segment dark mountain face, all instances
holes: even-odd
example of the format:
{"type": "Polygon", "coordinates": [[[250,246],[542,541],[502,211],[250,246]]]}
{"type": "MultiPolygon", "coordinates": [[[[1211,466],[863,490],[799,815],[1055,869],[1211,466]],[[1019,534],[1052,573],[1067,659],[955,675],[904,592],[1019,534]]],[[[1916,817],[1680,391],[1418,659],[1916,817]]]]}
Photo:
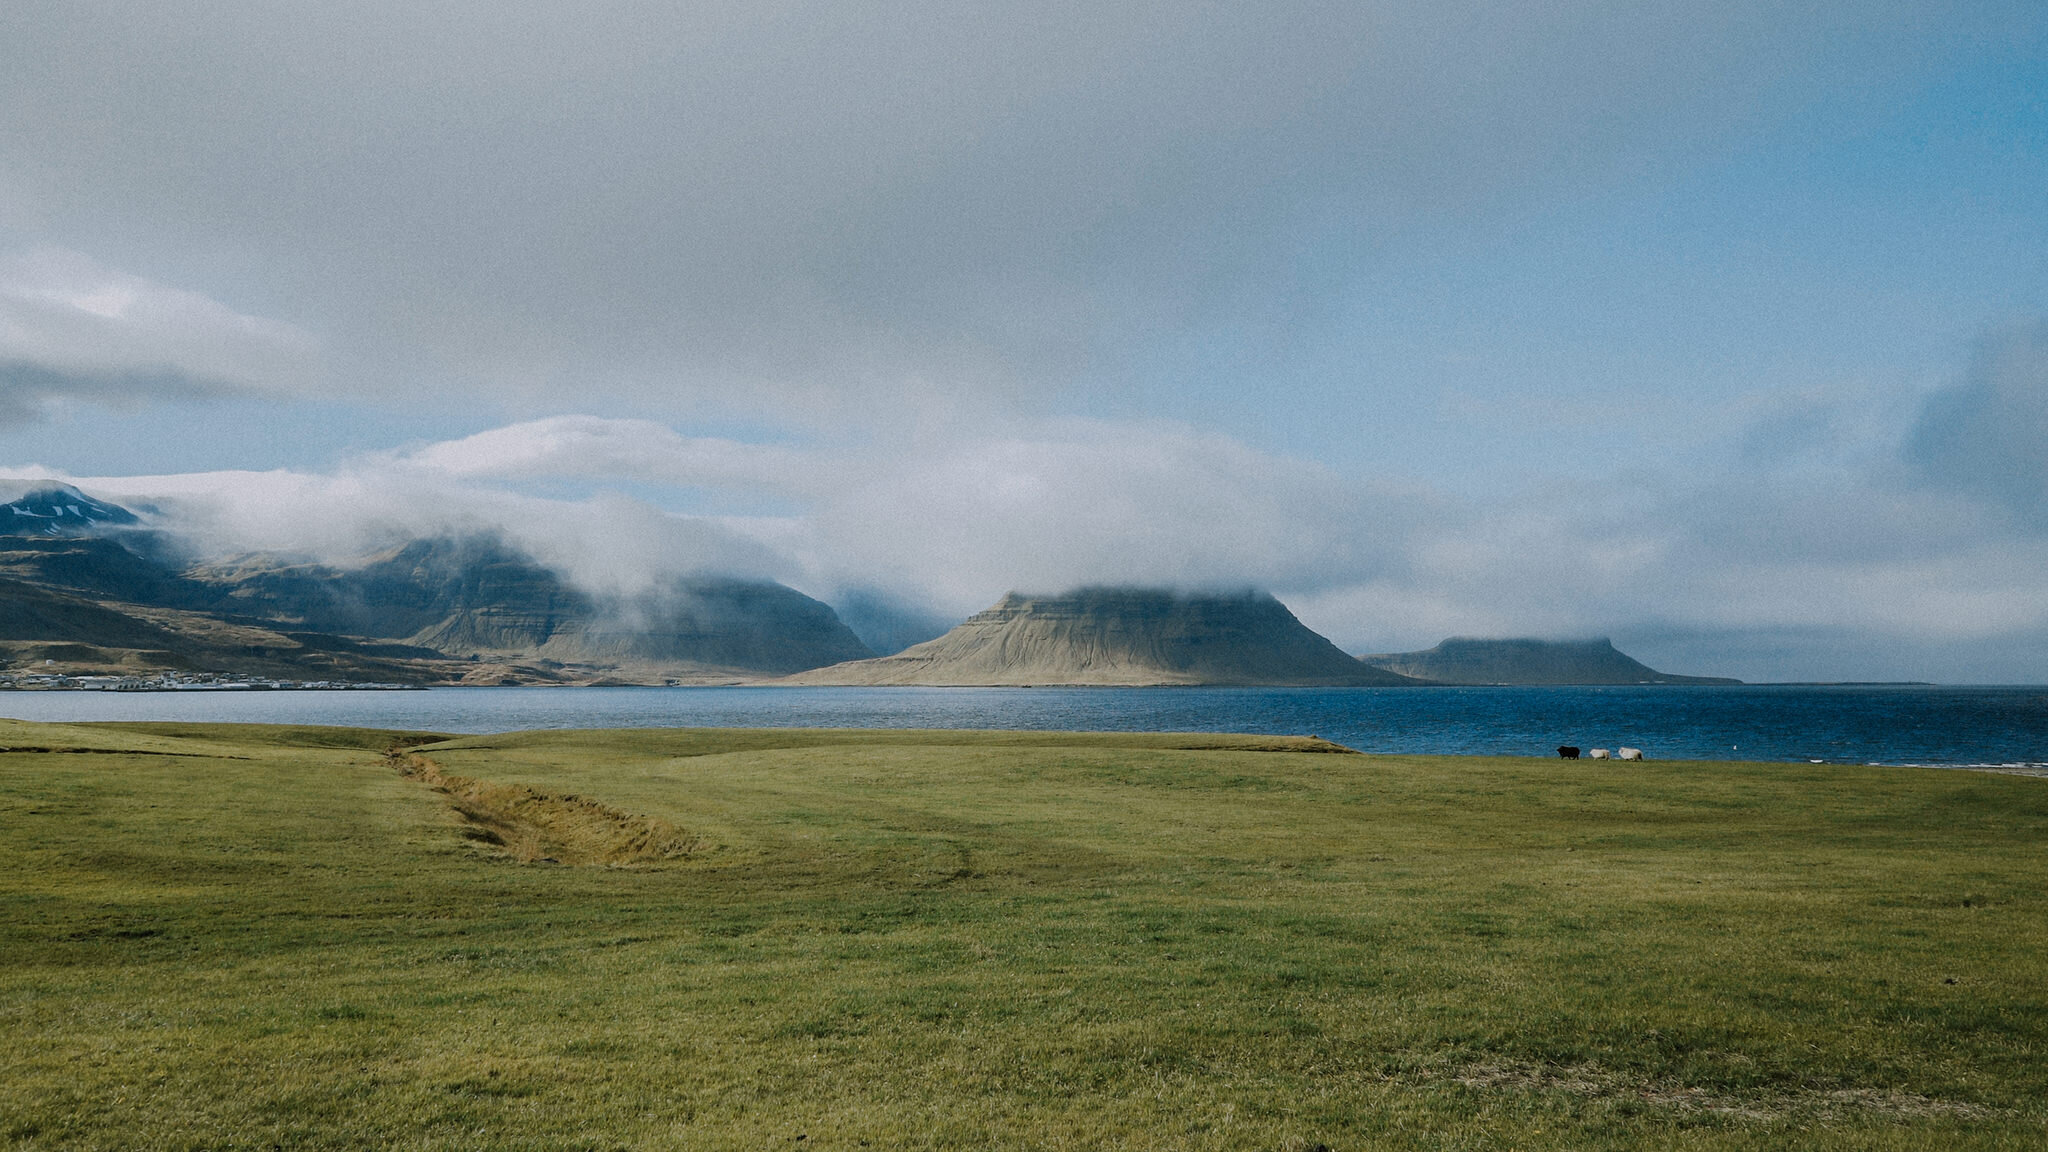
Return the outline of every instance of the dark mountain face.
{"type": "Polygon", "coordinates": [[[852,589],[835,597],[834,607],[839,616],[864,644],[878,655],[892,655],[913,645],[934,639],[946,633],[957,621],[940,617],[929,611],[886,594],[868,589],[852,589]]]}
{"type": "Polygon", "coordinates": [[[214,594],[205,585],[184,578],[175,563],[163,555],[154,536],[129,529],[99,536],[0,536],[0,575],[28,583],[133,603],[195,609],[204,607],[214,594]]]}
{"type": "Polygon", "coordinates": [[[547,668],[585,665],[584,678],[605,675],[655,682],[671,677],[778,675],[872,655],[825,605],[777,583],[708,577],[680,578],[638,597],[601,602],[495,537],[417,540],[348,567],[258,555],[185,569],[174,540],[143,529],[134,514],[65,486],[41,487],[0,508],[0,654],[16,660],[56,644],[70,663],[98,668],[212,670],[304,678],[448,679],[453,660],[529,661],[519,674],[558,680],[547,668]]]}
{"type": "Polygon", "coordinates": [[[357,567],[287,562],[259,555],[195,569],[189,575],[214,589],[214,610],[290,624],[309,630],[399,639],[446,626],[452,617],[483,617],[499,625],[472,630],[461,641],[467,650],[533,647],[546,642],[563,612],[594,612],[588,600],[568,589],[558,577],[493,539],[419,540],[378,555],[357,567]]]}
{"type": "Polygon", "coordinates": [[[892,656],[808,672],[795,678],[802,683],[973,685],[1136,684],[1387,685],[1414,683],[1403,676],[1363,665],[1302,624],[1280,602],[1265,594],[1185,595],[1150,589],[1090,588],[1052,597],[1011,595],[942,636],[892,656]]]}
{"type": "Polygon", "coordinates": [[[779,584],[712,577],[678,579],[667,589],[630,602],[622,614],[585,630],[581,644],[596,654],[622,646],[624,654],[650,659],[663,652],[688,652],[703,663],[780,675],[874,655],[828,606],[779,584]]]}
{"type": "Polygon", "coordinates": [[[709,577],[681,577],[646,595],[601,602],[498,540],[479,537],[414,541],[352,569],[313,564],[281,565],[254,558],[193,572],[194,577],[217,588],[216,611],[323,632],[400,639],[456,657],[519,655],[565,663],[670,665],[758,674],[779,674],[872,655],[824,604],[776,583],[709,577]]]}
{"type": "Polygon", "coordinates": [[[0,580],[0,641],[87,644],[118,649],[169,649],[177,645],[175,632],[151,620],[77,596],[12,580],[0,580]]]}
{"type": "Polygon", "coordinates": [[[38,490],[8,505],[20,514],[0,513],[0,664],[66,672],[220,671],[287,679],[417,682],[448,676],[433,666],[440,654],[421,649],[361,642],[347,637],[283,631],[234,623],[203,611],[218,597],[217,589],[181,575],[175,541],[144,529],[128,511],[64,488],[38,490]]]}
{"type": "Polygon", "coordinates": [[[285,632],[229,622],[202,613],[102,599],[0,577],[0,665],[73,673],[226,672],[275,678],[419,683],[447,679],[466,670],[427,650],[321,634],[285,632]]]}
{"type": "Polygon", "coordinates": [[[89,497],[66,486],[39,488],[0,508],[0,576],[26,585],[71,593],[94,599],[185,609],[203,609],[214,594],[205,586],[182,577],[175,543],[161,534],[141,528],[137,517],[123,508],[89,497]]]}
{"type": "Polygon", "coordinates": [[[1600,684],[1732,684],[1740,682],[1722,678],[1681,676],[1658,672],[1616,650],[1608,639],[1580,641],[1550,641],[1535,639],[1480,639],[1455,637],[1422,652],[1368,655],[1359,658],[1370,665],[1447,684],[1595,685],[1600,684]]]}
{"type": "Polygon", "coordinates": [[[53,483],[37,486],[0,506],[0,535],[51,536],[89,535],[105,528],[132,526],[139,523],[139,518],[125,508],[95,499],[68,485],[53,483]]]}

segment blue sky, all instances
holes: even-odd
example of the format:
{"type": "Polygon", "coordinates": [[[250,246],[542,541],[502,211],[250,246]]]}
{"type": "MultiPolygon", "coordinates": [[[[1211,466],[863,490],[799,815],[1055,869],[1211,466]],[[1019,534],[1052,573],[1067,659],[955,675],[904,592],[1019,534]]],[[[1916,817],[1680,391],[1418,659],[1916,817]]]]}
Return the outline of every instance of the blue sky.
{"type": "Polygon", "coordinates": [[[2048,681],[2048,531],[2032,501],[2048,458],[2048,193],[2048,11],[2035,4],[1556,4],[984,5],[585,6],[346,3],[290,19],[262,5],[99,6],[26,1],[0,19],[0,466],[54,472],[163,506],[227,546],[344,550],[398,531],[617,519],[579,539],[589,580],[630,579],[637,565],[751,566],[827,598],[869,588],[943,616],[966,613],[1010,589],[1097,580],[1263,584],[1352,651],[1424,646],[1448,634],[1610,635],[1655,665],[1750,677],[2048,681]],[[640,548],[652,522],[673,546],[640,548]]]}

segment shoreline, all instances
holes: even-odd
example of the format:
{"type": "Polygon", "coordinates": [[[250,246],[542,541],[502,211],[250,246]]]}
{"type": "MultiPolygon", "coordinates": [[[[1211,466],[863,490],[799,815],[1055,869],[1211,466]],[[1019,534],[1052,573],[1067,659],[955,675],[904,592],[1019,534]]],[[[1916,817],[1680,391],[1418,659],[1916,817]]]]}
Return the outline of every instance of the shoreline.
{"type": "MultiPolygon", "coordinates": [[[[792,683],[788,678],[754,679],[720,679],[689,682],[674,680],[663,683],[632,682],[601,678],[585,682],[471,683],[455,680],[429,683],[263,680],[166,684],[152,681],[118,684],[0,683],[0,692],[95,692],[124,693],[279,691],[388,691],[610,688],[614,689],[741,688],[830,689],[1106,690],[1203,689],[1274,691],[1309,690],[1514,689],[1700,689],[1720,691],[1739,689],[1808,688],[2048,689],[2048,684],[1954,684],[1926,681],[1801,681],[1716,684],[1634,683],[1497,683],[1483,684],[1419,683],[1408,685],[1200,682],[1066,682],[919,684],[792,683]]],[[[112,677],[62,676],[70,680],[108,680],[112,677]]]]}
{"type": "Polygon", "coordinates": [[[729,691],[477,691],[343,687],[242,689],[218,686],[147,691],[18,690],[0,697],[0,712],[36,721],[249,722],[484,733],[539,729],[698,728],[876,728],[978,730],[1314,733],[1369,753],[1550,758],[1557,746],[1642,748],[1650,762],[1697,761],[1959,766],[2018,772],[2048,762],[2048,710],[2038,687],[1761,687],[1754,691],[1680,692],[1550,686],[1470,692],[1386,692],[1358,689],[1213,687],[1200,691],[1152,689],[871,688],[723,685],[729,691]]]}

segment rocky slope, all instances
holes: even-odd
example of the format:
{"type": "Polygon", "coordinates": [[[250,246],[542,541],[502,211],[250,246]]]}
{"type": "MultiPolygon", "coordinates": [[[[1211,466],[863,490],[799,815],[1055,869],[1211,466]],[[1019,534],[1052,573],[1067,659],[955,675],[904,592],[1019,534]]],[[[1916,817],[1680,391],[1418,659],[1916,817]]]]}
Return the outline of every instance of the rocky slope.
{"type": "Polygon", "coordinates": [[[683,577],[638,596],[600,601],[499,540],[483,538],[417,540],[349,565],[306,563],[261,554],[187,568],[176,559],[175,542],[143,530],[129,512],[68,489],[26,493],[0,508],[0,653],[14,666],[52,661],[58,671],[220,671],[289,678],[486,683],[724,681],[772,676],[873,655],[827,606],[777,583],[718,577],[683,577]]]}
{"type": "Polygon", "coordinates": [[[1280,602],[1265,594],[1193,595],[1130,588],[1092,588],[1052,597],[1013,594],[942,636],[890,656],[815,669],[786,679],[791,684],[888,685],[1412,685],[1413,679],[1361,664],[1300,623],[1280,602]]]}
{"type": "Polygon", "coordinates": [[[682,577],[638,596],[602,602],[506,545],[490,538],[415,540],[350,569],[320,564],[279,565],[254,557],[191,571],[190,577],[221,589],[215,610],[325,632],[401,640],[457,658],[515,658],[676,678],[777,675],[872,654],[827,606],[779,584],[717,577],[682,577]]]}
{"type": "Polygon", "coordinates": [[[228,621],[206,613],[91,596],[0,577],[0,667],[68,675],[95,674],[147,675],[159,672],[219,672],[278,679],[413,683],[455,681],[473,669],[428,649],[318,633],[295,632],[228,621]]]}
{"type": "Polygon", "coordinates": [[[1723,678],[1683,676],[1655,671],[1617,650],[1607,638],[1581,641],[1550,641],[1535,639],[1481,639],[1457,637],[1445,640],[1427,651],[1360,656],[1360,660],[1368,665],[1445,684],[1597,685],[1610,684],[1737,684],[1741,681],[1723,678]]]}

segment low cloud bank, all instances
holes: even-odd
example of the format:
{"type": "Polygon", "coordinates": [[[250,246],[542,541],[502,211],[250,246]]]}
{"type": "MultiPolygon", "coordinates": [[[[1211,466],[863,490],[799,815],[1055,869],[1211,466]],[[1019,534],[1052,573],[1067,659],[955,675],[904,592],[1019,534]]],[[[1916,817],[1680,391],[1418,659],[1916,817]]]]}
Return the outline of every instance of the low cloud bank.
{"type": "Polygon", "coordinates": [[[44,471],[16,471],[8,476],[61,478],[95,494],[151,509],[153,523],[178,535],[199,557],[216,558],[257,550],[343,563],[411,539],[441,536],[497,535],[601,598],[624,598],[644,594],[678,575],[732,575],[768,579],[792,578],[799,571],[774,549],[711,518],[671,516],[641,501],[605,492],[582,500],[551,499],[415,473],[375,468],[320,474],[287,471],[202,473],[123,477],[68,477],[44,471]]]}
{"type": "Polygon", "coordinates": [[[1680,486],[1656,472],[1535,485],[1484,504],[1389,480],[1361,479],[1174,424],[1063,420],[907,432],[899,441],[854,447],[690,437],[653,422],[565,415],[363,458],[331,474],[280,472],[77,479],[89,491],[158,507],[165,520],[213,552],[280,549],[337,559],[409,536],[496,532],[599,595],[634,596],[679,573],[720,573],[778,580],[846,607],[886,647],[982,608],[1009,589],[1056,590],[1088,583],[1270,588],[1312,625],[1352,651],[1422,648],[1447,635],[1613,635],[1655,665],[1749,678],[1900,678],[2039,680],[2048,677],[2048,521],[2042,514],[2048,446],[2048,325],[1995,336],[1957,382],[1931,396],[1909,429],[1874,459],[1815,451],[1827,468],[1800,459],[1680,486]],[[677,515],[623,491],[773,499],[786,515],[677,515]],[[562,497],[564,481],[585,486],[590,495],[562,497]]]}

